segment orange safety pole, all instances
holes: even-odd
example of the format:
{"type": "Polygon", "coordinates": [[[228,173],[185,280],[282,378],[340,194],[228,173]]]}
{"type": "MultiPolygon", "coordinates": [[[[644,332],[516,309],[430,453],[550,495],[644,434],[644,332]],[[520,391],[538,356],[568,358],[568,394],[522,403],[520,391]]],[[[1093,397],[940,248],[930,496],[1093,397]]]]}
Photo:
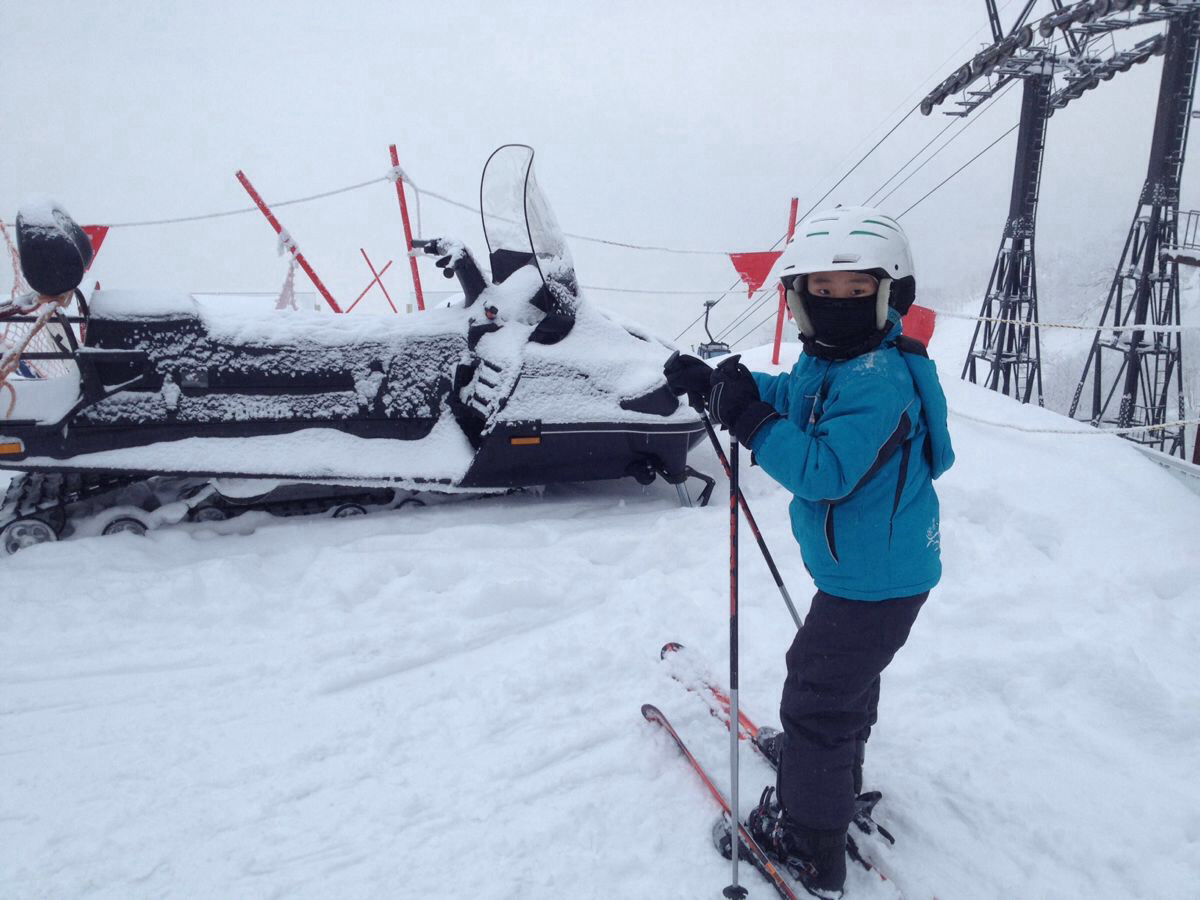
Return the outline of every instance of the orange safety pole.
{"type": "MultiPolygon", "coordinates": [[[[412,278],[419,312],[425,310],[423,293],[416,259],[413,255],[413,240],[405,193],[403,187],[403,177],[398,177],[395,183],[401,212],[406,244],[407,253],[410,263],[412,278]]],[[[392,165],[398,169],[399,165],[397,148],[394,144],[389,147],[392,165]]]]}
{"type": "MultiPolygon", "coordinates": [[[[772,365],[779,365],[784,321],[787,310],[785,290],[781,282],[779,289],[779,305],[775,333],[772,361],[772,365]]],[[[784,247],[791,242],[794,236],[798,209],[798,198],[791,199],[787,237],[784,247]]]]}
{"type": "MultiPolygon", "coordinates": [[[[285,244],[334,312],[341,314],[342,310],[297,247],[289,238],[285,244]]],[[[237,178],[251,198],[263,213],[277,234],[283,237],[283,230],[280,223],[241,170],[236,173],[237,178]]]]}

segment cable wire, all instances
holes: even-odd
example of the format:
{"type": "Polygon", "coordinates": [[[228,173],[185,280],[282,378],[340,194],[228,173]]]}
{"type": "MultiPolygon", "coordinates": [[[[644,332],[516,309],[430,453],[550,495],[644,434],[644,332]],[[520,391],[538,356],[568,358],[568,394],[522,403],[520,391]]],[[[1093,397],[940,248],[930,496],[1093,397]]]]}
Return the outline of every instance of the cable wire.
{"type": "Polygon", "coordinates": [[[736,317],[719,331],[717,335],[717,340],[723,340],[727,335],[753,315],[766,303],[771,299],[771,295],[763,298],[753,305],[747,307],[736,317]]]}
{"type": "Polygon", "coordinates": [[[919,150],[894,173],[878,188],[862,202],[862,206],[869,206],[878,194],[894,179],[898,176],[914,161],[922,154],[954,125],[955,121],[951,119],[942,130],[937,133],[934,137],[919,150]]]}
{"type": "MultiPolygon", "coordinates": [[[[949,410],[950,414],[968,421],[993,427],[1033,434],[1051,434],[1077,436],[1114,435],[1118,436],[1145,431],[1158,431],[1189,427],[1200,424],[1200,420],[1181,420],[1157,424],[1148,424],[1112,429],[1105,429],[1097,427],[1076,429],[1034,428],[986,419],[972,415],[951,407],[949,410]]],[[[1087,424],[1079,420],[1074,420],[1083,424],[1087,424]]]]}
{"type": "MultiPolygon", "coordinates": [[[[124,228],[178,224],[240,215],[259,211],[257,206],[252,206],[229,210],[174,218],[128,222],[108,223],[107,228],[124,228]]],[[[269,203],[270,207],[277,208],[304,203],[354,191],[389,180],[385,175],[352,185],[294,199],[269,203]]]]}
{"type": "MultiPolygon", "coordinates": [[[[868,158],[885,141],[919,108],[919,103],[914,106],[881,138],[831,188],[803,216],[797,217],[800,222],[810,214],[868,158]]],[[[922,92],[926,84],[933,78],[973,40],[983,29],[982,27],[974,32],[930,75],[921,82],[921,86],[895,107],[889,115],[894,114],[895,110],[903,107],[914,96],[922,92]]],[[[705,314],[702,312],[675,337],[676,342],[703,319],[705,314]]],[[[713,308],[718,304],[736,288],[739,282],[734,282],[713,304],[713,308]]],[[[730,324],[729,329],[747,317],[747,313],[743,313],[730,324]]],[[[786,237],[786,235],[775,242],[770,249],[774,250],[786,237]]],[[[1015,0],[1007,0],[999,11],[1006,9],[1015,0]]],[[[853,154],[853,149],[847,157],[853,154]]],[[[861,141],[856,147],[862,145],[861,141]]]]}
{"type": "Polygon", "coordinates": [[[878,201],[881,207],[895,193],[953,143],[969,128],[999,102],[1000,98],[1012,88],[1017,81],[1013,81],[999,93],[976,115],[969,118],[965,124],[940,147],[907,176],[893,187],[886,195],[878,201]]]}
{"type": "MultiPolygon", "coordinates": [[[[745,331],[738,337],[730,341],[731,347],[740,343],[764,325],[769,322],[778,315],[778,311],[774,309],[766,317],[745,331]]],[[[756,308],[761,308],[761,304],[756,308]]]]}
{"type": "Polygon", "coordinates": [[[1019,123],[1009,128],[995,140],[989,144],[945,179],[896,217],[897,221],[905,216],[960,173],[980,158],[1019,127],[1019,123]]]}
{"type": "Polygon", "coordinates": [[[914,106],[888,131],[824,194],[800,217],[800,221],[807,218],[823,202],[887,140],[913,113],[919,109],[919,104],[914,106]]]}

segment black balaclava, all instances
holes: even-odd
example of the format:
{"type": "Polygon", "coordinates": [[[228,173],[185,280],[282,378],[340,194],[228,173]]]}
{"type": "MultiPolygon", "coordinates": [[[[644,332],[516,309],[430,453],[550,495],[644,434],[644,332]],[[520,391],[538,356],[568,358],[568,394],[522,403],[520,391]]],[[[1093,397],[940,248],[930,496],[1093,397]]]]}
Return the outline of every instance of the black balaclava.
{"type": "Polygon", "coordinates": [[[841,299],[815,296],[805,290],[806,309],[815,332],[815,339],[823,344],[836,347],[845,347],[858,344],[878,330],[876,324],[876,296],[841,299]]]}
{"type": "Polygon", "coordinates": [[[849,359],[877,348],[891,327],[889,322],[881,329],[876,326],[876,294],[867,297],[840,299],[813,295],[804,285],[804,306],[815,333],[811,338],[802,335],[801,340],[807,352],[820,358],[835,360],[849,359]]]}

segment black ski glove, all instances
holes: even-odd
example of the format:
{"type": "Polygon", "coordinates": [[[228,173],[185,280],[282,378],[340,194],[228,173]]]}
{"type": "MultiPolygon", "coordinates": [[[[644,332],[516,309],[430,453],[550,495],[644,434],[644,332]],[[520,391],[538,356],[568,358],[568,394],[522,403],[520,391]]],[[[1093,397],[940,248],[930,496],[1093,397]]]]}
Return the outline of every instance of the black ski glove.
{"type": "Polygon", "coordinates": [[[713,370],[708,364],[696,357],[675,352],[664,365],[663,370],[669,389],[677,396],[687,395],[689,404],[699,412],[703,412],[710,387],[710,381],[713,370]]]}
{"type": "Polygon", "coordinates": [[[714,371],[711,377],[711,388],[708,405],[712,416],[742,444],[748,446],[755,434],[766,424],[781,416],[771,405],[761,401],[757,386],[749,369],[740,362],[740,356],[733,356],[721,363],[714,371]]]}

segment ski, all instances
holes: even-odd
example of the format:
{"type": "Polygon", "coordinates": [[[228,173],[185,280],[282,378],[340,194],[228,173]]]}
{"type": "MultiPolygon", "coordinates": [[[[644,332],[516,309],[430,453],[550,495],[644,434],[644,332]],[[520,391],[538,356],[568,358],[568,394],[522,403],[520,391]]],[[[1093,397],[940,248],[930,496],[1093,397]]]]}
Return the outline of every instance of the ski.
{"type": "Polygon", "coordinates": [[[780,897],[790,900],[797,900],[797,895],[731,808],[728,801],[663,713],[656,706],[646,704],[641,707],[642,716],[648,721],[661,727],[671,738],[680,752],[700,778],[706,788],[721,808],[726,821],[731,825],[736,820],[739,837],[739,855],[750,862],[772,885],[780,897]]]}
{"type": "MultiPolygon", "coordinates": [[[[672,661],[671,676],[688,690],[699,695],[707,704],[712,714],[723,721],[728,726],[731,710],[730,698],[723,688],[713,682],[707,672],[694,664],[695,660],[686,658],[692,655],[691,652],[681,657],[680,653],[685,649],[684,645],[676,642],[668,642],[660,649],[660,659],[672,661]]],[[[740,738],[754,741],[761,730],[743,710],[739,709],[738,723],[740,738]]],[[[755,749],[761,753],[761,749],[754,743],[755,749]]]]}
{"type": "MultiPolygon", "coordinates": [[[[728,728],[731,720],[731,705],[728,695],[721,686],[714,682],[705,668],[692,657],[692,650],[684,654],[685,646],[677,642],[668,642],[660,649],[660,659],[671,662],[671,676],[688,690],[701,698],[709,708],[710,713],[728,728]]],[[[891,833],[873,819],[872,812],[882,796],[881,792],[874,791],[860,795],[852,822],[864,834],[872,835],[877,834],[891,844],[895,845],[895,839],[891,833]]],[[[776,761],[762,749],[759,738],[775,733],[773,729],[759,727],[743,710],[739,708],[738,723],[739,738],[749,741],[755,750],[773,769],[777,768],[776,761]]],[[[883,881],[894,883],[879,866],[865,855],[851,836],[847,834],[847,853],[851,859],[868,871],[872,871],[883,881]]]]}

